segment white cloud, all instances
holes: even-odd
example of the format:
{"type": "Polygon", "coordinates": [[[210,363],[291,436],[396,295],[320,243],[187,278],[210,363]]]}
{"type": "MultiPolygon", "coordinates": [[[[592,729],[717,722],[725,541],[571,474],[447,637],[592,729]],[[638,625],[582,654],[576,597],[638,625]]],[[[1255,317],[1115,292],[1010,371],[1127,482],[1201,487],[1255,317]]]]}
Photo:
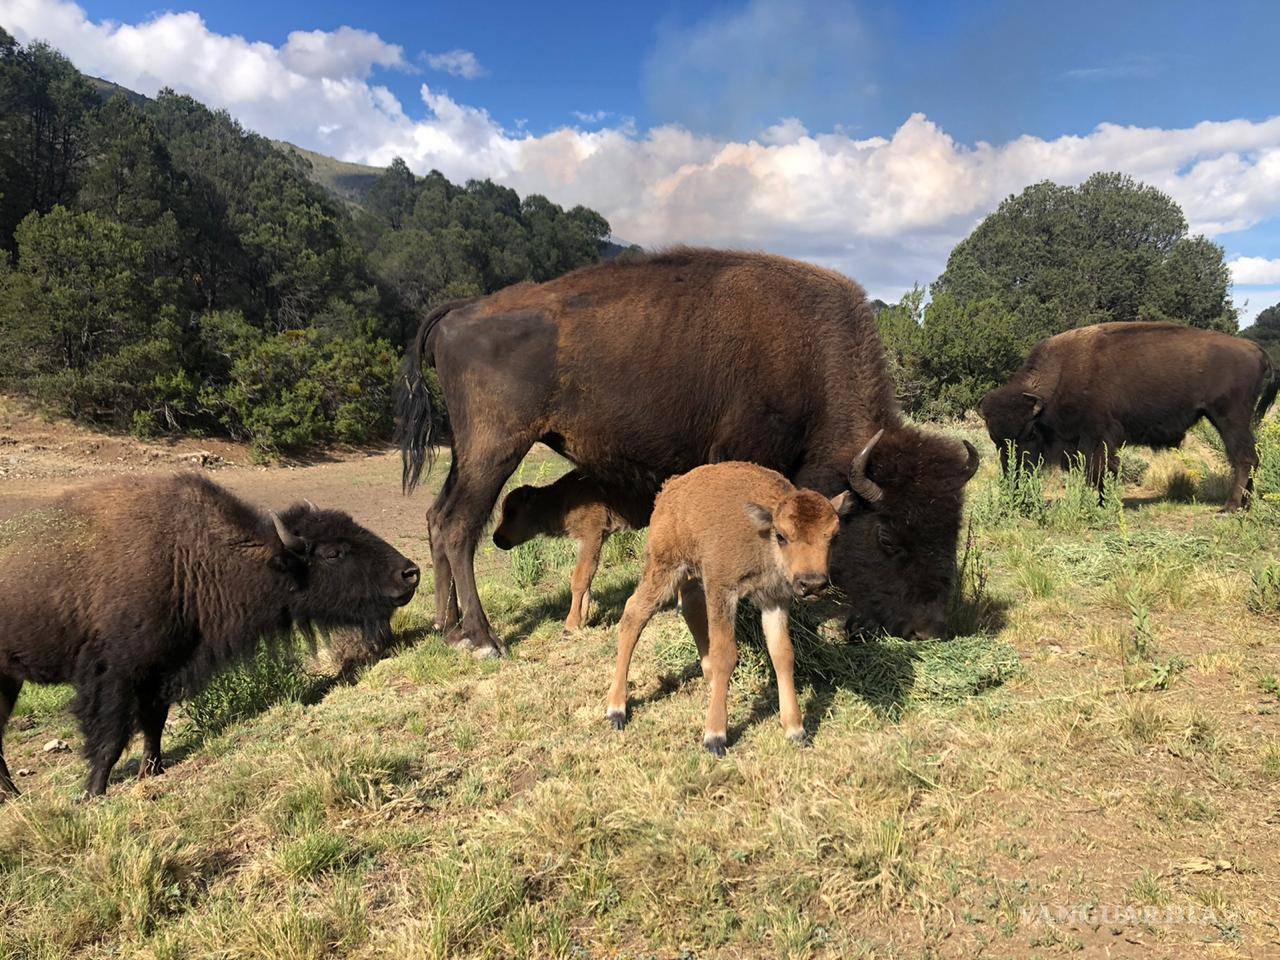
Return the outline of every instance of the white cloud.
{"type": "Polygon", "coordinates": [[[1280,284],[1280,258],[1274,259],[1241,256],[1233,259],[1228,263],[1234,283],[1238,285],[1273,285],[1280,284]]]}
{"type": "Polygon", "coordinates": [[[649,246],[684,242],[766,249],[840,268],[885,298],[938,275],[952,246],[1003,198],[1038,180],[1077,184],[1097,170],[1122,170],[1165,191],[1182,205],[1194,230],[1218,237],[1280,216],[1280,118],[1205,122],[1174,130],[1102,124],[1088,134],[1045,139],[1025,135],[1004,144],[960,144],[922,114],[912,115],[887,137],[858,138],[846,132],[813,133],[792,117],[743,140],[697,134],[670,124],[640,132],[626,120],[596,130],[564,128],[539,135],[505,128],[484,110],[457,101],[424,83],[412,116],[389,90],[354,74],[386,50],[363,40],[362,56],[312,58],[302,67],[287,48],[214,33],[195,13],[166,13],[136,24],[95,23],[68,0],[0,0],[0,21],[21,39],[48,38],[84,70],[150,95],[168,84],[215,107],[225,107],[251,129],[344,159],[384,165],[399,154],[419,173],[435,167],[453,179],[488,176],[524,192],[540,192],[565,205],[583,203],[605,214],[618,237],[649,246]]]}
{"type": "Polygon", "coordinates": [[[292,70],[307,77],[348,77],[367,78],[374,66],[409,69],[401,46],[384,42],[377,34],[343,25],[337,31],[294,31],[289,34],[285,45],[280,50],[281,61],[292,70]]]}
{"type": "Polygon", "coordinates": [[[1094,82],[1128,78],[1147,78],[1155,76],[1159,71],[1159,64],[1150,58],[1136,57],[1123,62],[1102,66],[1072,69],[1067,71],[1062,75],[1064,79],[1089,82],[1094,82]]]}
{"type": "Polygon", "coordinates": [[[576,110],[571,111],[572,115],[581,122],[591,124],[596,124],[601,122],[613,115],[610,111],[601,109],[595,111],[587,112],[576,110]]]}
{"type": "Polygon", "coordinates": [[[466,79],[474,79],[487,75],[488,71],[481,65],[473,52],[463,49],[456,49],[445,52],[433,54],[424,54],[424,59],[430,68],[466,79]]]}

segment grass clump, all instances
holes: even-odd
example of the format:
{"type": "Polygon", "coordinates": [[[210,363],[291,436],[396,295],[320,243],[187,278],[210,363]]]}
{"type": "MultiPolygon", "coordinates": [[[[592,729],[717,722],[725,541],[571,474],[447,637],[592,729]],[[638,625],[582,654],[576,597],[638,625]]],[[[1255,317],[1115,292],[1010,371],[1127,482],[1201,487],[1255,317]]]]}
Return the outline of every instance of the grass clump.
{"type": "Polygon", "coordinates": [[[1246,597],[1246,606],[1253,613],[1264,616],[1275,616],[1280,613],[1280,563],[1269,562],[1253,572],[1246,597]]]}
{"type": "Polygon", "coordinates": [[[306,671],[304,663],[308,645],[298,637],[284,642],[260,645],[252,657],[238,665],[215,676],[201,692],[183,705],[183,712],[193,731],[199,737],[214,736],[234,724],[253,716],[278,703],[302,701],[316,680],[306,671]]]}

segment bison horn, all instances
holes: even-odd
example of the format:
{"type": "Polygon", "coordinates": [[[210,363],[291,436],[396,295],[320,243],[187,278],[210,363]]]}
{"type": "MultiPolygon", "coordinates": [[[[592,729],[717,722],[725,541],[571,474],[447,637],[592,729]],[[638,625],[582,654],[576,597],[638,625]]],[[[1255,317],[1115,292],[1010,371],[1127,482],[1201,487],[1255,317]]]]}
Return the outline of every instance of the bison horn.
{"type": "Polygon", "coordinates": [[[883,489],[866,475],[866,467],[873,450],[885,432],[883,427],[872,437],[853,461],[850,473],[850,484],[854,492],[870,503],[880,502],[884,495],[883,489]]]}
{"type": "Polygon", "coordinates": [[[317,512],[318,509],[313,502],[308,499],[304,499],[303,503],[304,502],[310,512],[317,512]]]}
{"type": "Polygon", "coordinates": [[[305,541],[288,530],[279,516],[272,510],[269,514],[272,520],[276,533],[285,549],[293,553],[304,553],[307,545],[305,541]]]}
{"type": "Polygon", "coordinates": [[[965,476],[965,482],[972,478],[976,473],[980,465],[980,459],[977,449],[967,440],[962,440],[967,451],[967,460],[965,476]]]}

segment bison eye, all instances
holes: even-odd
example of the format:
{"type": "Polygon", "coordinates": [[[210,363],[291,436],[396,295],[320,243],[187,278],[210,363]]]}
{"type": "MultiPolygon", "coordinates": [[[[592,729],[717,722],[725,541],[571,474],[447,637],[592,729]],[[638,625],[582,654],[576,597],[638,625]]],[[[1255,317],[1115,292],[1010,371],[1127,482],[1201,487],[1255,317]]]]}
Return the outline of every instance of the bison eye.
{"type": "Polygon", "coordinates": [[[788,542],[787,538],[783,534],[779,532],[775,532],[775,539],[779,546],[785,546],[788,542]]]}
{"type": "Polygon", "coordinates": [[[885,553],[892,555],[898,551],[898,547],[893,537],[883,526],[878,526],[876,535],[878,544],[885,553]]]}
{"type": "Polygon", "coordinates": [[[325,545],[319,548],[318,552],[323,559],[331,561],[336,561],[342,558],[346,554],[341,546],[335,545],[325,545]]]}

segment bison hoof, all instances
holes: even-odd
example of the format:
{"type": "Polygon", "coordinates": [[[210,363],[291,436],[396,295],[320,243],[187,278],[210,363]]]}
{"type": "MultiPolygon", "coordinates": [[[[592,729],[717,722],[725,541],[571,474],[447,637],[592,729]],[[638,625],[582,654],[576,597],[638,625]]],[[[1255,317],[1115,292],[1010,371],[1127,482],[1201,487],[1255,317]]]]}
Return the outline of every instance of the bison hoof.
{"type": "Polygon", "coordinates": [[[807,748],[812,746],[812,742],[809,736],[805,730],[801,729],[786,734],[787,740],[799,747],[807,748]]]}
{"type": "Polygon", "coordinates": [[[472,657],[478,660],[501,659],[506,655],[504,650],[499,647],[486,644],[468,645],[472,657]]]}
{"type": "Polygon", "coordinates": [[[708,734],[704,738],[704,747],[712,754],[718,758],[725,757],[727,750],[726,736],[722,734],[713,735],[708,734]]]}
{"type": "Polygon", "coordinates": [[[165,771],[163,763],[159,758],[146,758],[141,762],[138,772],[138,778],[143,779],[163,775],[165,771]]]}
{"type": "Polygon", "coordinates": [[[610,708],[607,712],[607,718],[612,725],[615,731],[622,731],[625,727],[627,720],[627,713],[625,709],[610,708]]]}

